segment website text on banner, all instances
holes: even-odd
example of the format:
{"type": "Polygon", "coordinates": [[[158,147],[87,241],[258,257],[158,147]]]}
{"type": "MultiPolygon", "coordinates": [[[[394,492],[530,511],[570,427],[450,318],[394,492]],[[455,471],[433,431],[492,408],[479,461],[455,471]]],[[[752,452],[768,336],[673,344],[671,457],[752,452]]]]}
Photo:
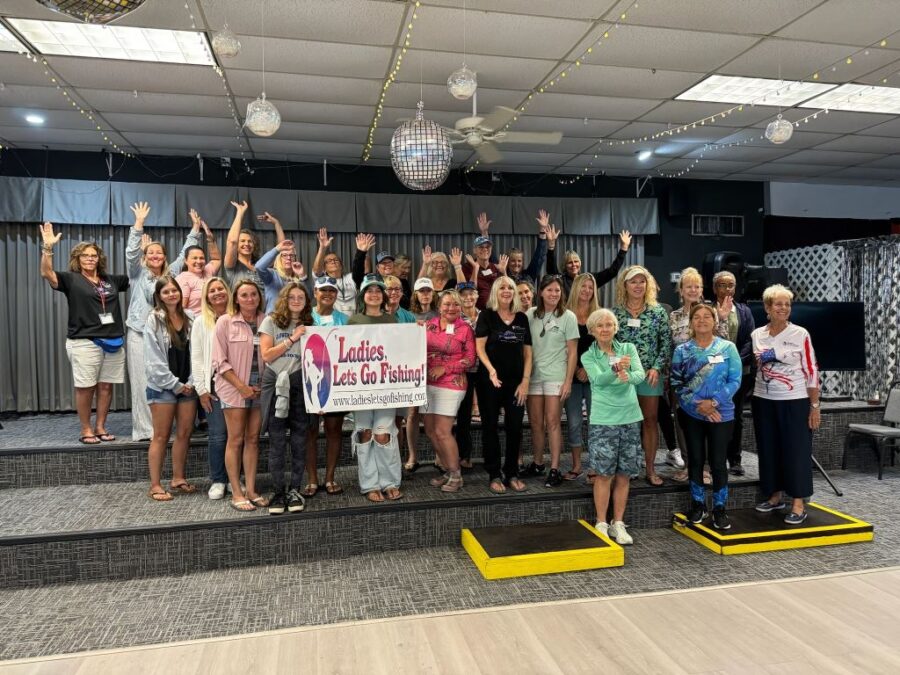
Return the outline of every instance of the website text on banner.
{"type": "Polygon", "coordinates": [[[304,393],[307,411],[311,413],[398,408],[424,405],[426,401],[426,344],[424,328],[414,324],[388,324],[357,326],[307,327],[302,343],[304,393]]]}

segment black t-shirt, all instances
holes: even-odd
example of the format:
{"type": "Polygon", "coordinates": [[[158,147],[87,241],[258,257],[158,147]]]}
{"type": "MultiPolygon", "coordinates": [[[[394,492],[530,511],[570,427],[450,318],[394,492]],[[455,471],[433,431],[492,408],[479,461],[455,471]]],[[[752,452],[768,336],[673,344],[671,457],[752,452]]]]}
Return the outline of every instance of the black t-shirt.
{"type": "Polygon", "coordinates": [[[577,347],[577,362],[581,368],[581,356],[588,351],[592,344],[596,341],[594,337],[587,329],[586,325],[578,323],[579,337],[577,347]]]}
{"type": "Polygon", "coordinates": [[[119,294],[129,290],[129,278],[125,275],[107,275],[102,277],[97,287],[80,273],[72,272],[56,272],[57,282],[57,290],[66,296],[68,303],[68,319],[67,338],[74,339],[110,338],[123,337],[124,331],[119,301],[119,294]],[[114,322],[107,324],[101,323],[100,315],[105,312],[112,315],[114,322]]]}
{"type": "MultiPolygon", "coordinates": [[[[475,331],[476,338],[488,338],[485,347],[488,358],[497,372],[497,377],[505,384],[512,384],[516,386],[521,382],[524,372],[524,345],[531,346],[532,342],[528,319],[524,313],[518,311],[510,324],[506,324],[495,310],[485,309],[479,314],[475,331]]],[[[486,375],[486,367],[481,363],[480,372],[486,375]]]]}
{"type": "Polygon", "coordinates": [[[187,383],[189,379],[191,371],[190,348],[187,326],[185,325],[178,333],[181,343],[180,347],[170,343],[167,356],[170,372],[177,377],[180,382],[187,383]]]}

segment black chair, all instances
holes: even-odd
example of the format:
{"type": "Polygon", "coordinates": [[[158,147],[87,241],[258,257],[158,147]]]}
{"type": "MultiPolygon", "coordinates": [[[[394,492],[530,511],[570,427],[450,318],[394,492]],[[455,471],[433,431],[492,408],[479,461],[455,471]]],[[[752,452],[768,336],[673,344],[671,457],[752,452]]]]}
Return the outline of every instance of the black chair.
{"type": "Polygon", "coordinates": [[[842,463],[842,469],[846,469],[847,463],[847,450],[849,446],[850,439],[853,434],[859,434],[869,438],[878,462],[878,479],[881,480],[883,476],[884,456],[886,450],[890,450],[891,465],[894,465],[894,456],[900,449],[900,417],[900,387],[895,383],[888,396],[884,413],[882,424],[849,424],[847,435],[845,439],[842,463]]]}

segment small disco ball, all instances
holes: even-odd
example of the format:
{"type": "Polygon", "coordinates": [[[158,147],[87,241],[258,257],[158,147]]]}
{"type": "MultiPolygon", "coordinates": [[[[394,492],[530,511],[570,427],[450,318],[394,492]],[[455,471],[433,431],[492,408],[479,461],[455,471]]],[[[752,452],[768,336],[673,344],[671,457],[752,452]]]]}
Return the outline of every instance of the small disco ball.
{"type": "Polygon", "coordinates": [[[212,39],[212,46],[216,55],[223,58],[232,58],[238,55],[241,49],[241,43],[235,34],[229,29],[226,23],[222,30],[215,32],[212,39]]]}
{"type": "Polygon", "coordinates": [[[281,115],[275,106],[270,102],[266,100],[265,92],[262,92],[260,97],[248,104],[245,122],[245,126],[251,130],[255,135],[266,137],[271,136],[276,133],[281,124],[281,115]]]}
{"type": "Polygon", "coordinates": [[[475,92],[477,88],[477,77],[475,72],[469,69],[464,63],[463,66],[452,73],[447,80],[447,87],[449,92],[456,98],[462,100],[469,99],[475,92]]]}
{"type": "Polygon", "coordinates": [[[83,22],[95,24],[107,24],[120,18],[140,7],[146,0],[36,0],[39,4],[83,22]]]}
{"type": "Polygon", "coordinates": [[[790,121],[782,119],[782,115],[778,114],[777,119],[767,125],[765,132],[765,138],[774,144],[782,144],[786,142],[792,137],[793,131],[793,125],[790,121]]]}
{"type": "Polygon", "coordinates": [[[392,166],[400,182],[410,189],[423,191],[437,188],[445,181],[449,173],[453,152],[449,137],[445,129],[433,121],[424,119],[423,102],[417,104],[416,120],[405,122],[398,127],[393,134],[390,147],[392,166]]]}

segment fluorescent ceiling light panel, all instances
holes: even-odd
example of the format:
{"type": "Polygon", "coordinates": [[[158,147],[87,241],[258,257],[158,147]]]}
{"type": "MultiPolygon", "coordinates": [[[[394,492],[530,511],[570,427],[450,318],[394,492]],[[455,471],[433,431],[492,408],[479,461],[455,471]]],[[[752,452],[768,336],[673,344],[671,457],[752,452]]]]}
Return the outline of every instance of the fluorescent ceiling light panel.
{"type": "Polygon", "coordinates": [[[43,55],[64,55],[81,57],[202,65],[213,65],[211,50],[207,44],[205,35],[195,31],[177,31],[161,29],[62,22],[10,18],[10,23],[43,55]]]}
{"type": "Polygon", "coordinates": [[[826,93],[804,103],[799,107],[889,114],[900,114],[900,88],[865,85],[861,84],[844,84],[826,93]]]}
{"type": "Polygon", "coordinates": [[[828,91],[838,85],[782,80],[718,75],[712,75],[675,98],[679,100],[701,101],[736,104],[750,104],[789,107],[828,91]]]}
{"type": "Polygon", "coordinates": [[[24,52],[26,49],[24,45],[18,41],[18,40],[4,25],[0,24],[0,51],[24,52]]]}

